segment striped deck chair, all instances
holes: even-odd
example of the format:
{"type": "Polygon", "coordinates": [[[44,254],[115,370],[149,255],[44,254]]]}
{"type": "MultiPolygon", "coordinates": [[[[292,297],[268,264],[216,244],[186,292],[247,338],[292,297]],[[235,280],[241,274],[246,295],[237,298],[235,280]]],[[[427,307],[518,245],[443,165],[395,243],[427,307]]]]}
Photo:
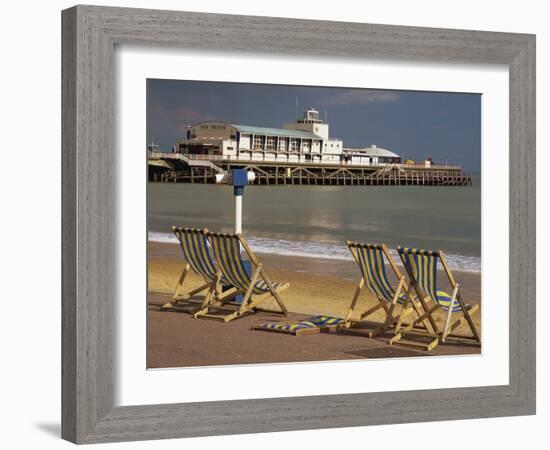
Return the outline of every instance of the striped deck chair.
{"type": "Polygon", "coordinates": [[[230,310],[228,314],[216,314],[221,308],[216,311],[210,304],[195,313],[194,317],[202,317],[218,319],[228,322],[246,313],[262,309],[257,306],[272,296],[277,303],[283,315],[287,315],[287,310],[279,295],[282,290],[288,288],[289,284],[270,281],[262,265],[255,256],[244,238],[239,234],[213,233],[209,231],[206,235],[212,246],[214,256],[220,269],[219,276],[223,276],[243,297],[240,307],[237,311],[230,310]],[[241,247],[249,259],[252,267],[250,274],[241,255],[241,247]]]}
{"type": "MultiPolygon", "coordinates": [[[[429,335],[434,338],[426,347],[428,351],[437,346],[439,342],[444,343],[447,337],[453,337],[473,340],[480,344],[480,337],[470,316],[479,309],[479,305],[468,305],[464,303],[460,292],[459,285],[455,280],[446,262],[443,252],[423,250],[419,249],[398,247],[398,253],[407,272],[411,283],[422,305],[424,312],[420,319],[428,319],[432,325],[433,333],[429,335]],[[437,280],[438,262],[440,262],[444,271],[453,290],[451,295],[438,289],[437,280]],[[440,308],[446,313],[446,318],[442,332],[437,326],[432,314],[440,308]],[[452,335],[452,332],[466,321],[473,337],[466,336],[452,335]],[[460,313],[462,317],[450,325],[451,315],[460,313]]],[[[392,343],[400,340],[402,336],[407,334],[420,335],[407,327],[400,330],[392,340],[392,343]]]]}
{"type": "Polygon", "coordinates": [[[355,261],[359,267],[362,277],[357,287],[353,298],[345,318],[344,327],[349,329],[353,324],[363,320],[380,309],[384,309],[385,319],[383,323],[373,331],[369,333],[369,337],[374,337],[382,332],[384,332],[397,323],[414,312],[419,316],[421,312],[414,301],[410,300],[411,291],[407,286],[405,279],[394,262],[385,244],[369,244],[347,241],[347,245],[355,261]],[[365,288],[373,294],[378,301],[376,305],[360,313],[358,319],[351,319],[362,292],[365,288]],[[386,270],[386,260],[399,282],[394,289],[388,277],[386,270]],[[399,304],[400,314],[396,316],[395,311],[399,304]]]}
{"type": "Polygon", "coordinates": [[[225,278],[219,276],[219,272],[214,263],[208,241],[206,237],[207,229],[197,229],[191,228],[171,227],[179,242],[184,260],[185,264],[180,277],[171,301],[162,306],[162,310],[169,309],[175,307],[178,303],[183,302],[192,308],[185,311],[193,314],[214,301],[220,302],[224,302],[229,300],[235,296],[237,290],[233,288],[222,292],[221,287],[229,284],[225,278]],[[186,278],[191,270],[205,282],[195,289],[186,292],[182,292],[186,278]],[[208,290],[201,303],[192,302],[193,297],[208,289],[208,290]]]}
{"type": "Polygon", "coordinates": [[[270,322],[257,325],[252,327],[252,330],[279,332],[299,336],[305,334],[313,334],[323,332],[328,332],[337,331],[343,322],[343,319],[333,317],[324,315],[317,315],[298,321],[276,322],[270,322]]]}

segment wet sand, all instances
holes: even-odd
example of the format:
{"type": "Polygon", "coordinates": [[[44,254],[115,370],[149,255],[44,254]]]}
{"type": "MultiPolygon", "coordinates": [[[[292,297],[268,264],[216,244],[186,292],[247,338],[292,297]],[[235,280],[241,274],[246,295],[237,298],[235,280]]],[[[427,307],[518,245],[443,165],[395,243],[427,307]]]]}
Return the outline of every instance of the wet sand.
{"type": "MultiPolygon", "coordinates": [[[[300,337],[250,330],[251,325],[268,321],[289,320],[281,316],[268,313],[258,313],[226,323],[202,319],[194,319],[188,314],[177,312],[161,312],[158,308],[170,298],[183,267],[178,245],[150,242],[148,246],[148,287],[149,291],[148,340],[148,366],[152,368],[271,362],[311,361],[341,359],[479,353],[480,347],[467,344],[450,344],[440,345],[433,351],[429,353],[417,348],[386,345],[389,336],[382,336],[372,339],[366,338],[365,333],[383,319],[383,313],[379,311],[368,318],[374,323],[367,323],[344,333],[319,334],[300,337]]],[[[290,319],[299,319],[314,314],[326,314],[342,318],[347,311],[360,277],[359,270],[353,261],[319,259],[258,253],[257,257],[261,261],[272,280],[289,282],[291,286],[280,294],[291,315],[290,319]]],[[[452,272],[460,284],[463,297],[469,303],[480,303],[480,273],[452,272]]],[[[376,299],[364,293],[358,307],[364,309],[375,304],[376,299]]],[[[192,274],[188,281],[190,288],[199,285],[200,279],[192,274]]],[[[480,331],[480,315],[478,311],[472,318],[480,331]]],[[[463,326],[455,330],[459,334],[467,334],[467,328],[463,326]]],[[[275,302],[263,304],[268,308],[275,308],[275,302]]],[[[444,319],[440,313],[437,318],[438,323],[444,319]]],[[[448,287],[442,284],[443,288],[449,292],[448,287]]]]}

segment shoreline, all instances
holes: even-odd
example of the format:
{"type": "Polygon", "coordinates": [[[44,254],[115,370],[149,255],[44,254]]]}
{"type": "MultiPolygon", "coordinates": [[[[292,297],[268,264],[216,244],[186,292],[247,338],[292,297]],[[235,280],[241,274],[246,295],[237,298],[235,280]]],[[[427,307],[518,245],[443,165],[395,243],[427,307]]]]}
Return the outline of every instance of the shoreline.
{"type": "MultiPolygon", "coordinates": [[[[255,253],[281,257],[314,259],[317,260],[323,260],[353,262],[350,254],[344,242],[333,242],[325,241],[317,242],[286,240],[283,238],[276,239],[261,236],[248,236],[247,240],[255,253]]],[[[481,257],[479,256],[456,254],[445,252],[446,260],[452,271],[465,272],[475,274],[481,273],[481,257]]],[[[148,231],[148,242],[162,244],[178,245],[178,242],[172,233],[148,231]]],[[[392,246],[389,246],[390,253],[397,262],[399,259],[396,249],[392,246]]],[[[232,232],[229,230],[221,230],[224,232],[232,232]]]]}

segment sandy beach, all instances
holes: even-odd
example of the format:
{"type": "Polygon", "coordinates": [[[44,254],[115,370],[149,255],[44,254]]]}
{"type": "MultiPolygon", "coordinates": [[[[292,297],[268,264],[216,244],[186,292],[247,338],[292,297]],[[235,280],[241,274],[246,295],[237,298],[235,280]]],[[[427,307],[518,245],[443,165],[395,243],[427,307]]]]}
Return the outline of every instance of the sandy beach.
{"type": "MultiPolygon", "coordinates": [[[[428,353],[420,349],[401,346],[387,346],[385,336],[375,339],[366,338],[365,333],[376,326],[375,322],[383,319],[383,313],[379,312],[372,315],[367,323],[345,333],[327,335],[314,335],[298,337],[272,333],[249,331],[252,325],[264,322],[284,320],[282,316],[266,313],[254,314],[227,324],[217,321],[192,319],[191,315],[175,312],[161,312],[158,308],[170,298],[183,267],[178,245],[148,242],[148,287],[149,291],[148,356],[148,367],[176,367],[221,364],[236,364],[260,362],[279,362],[381,357],[480,353],[480,346],[456,344],[440,345],[433,351],[428,353]]],[[[342,318],[348,308],[360,277],[358,269],[353,261],[347,261],[266,254],[256,254],[273,280],[290,282],[290,287],[281,294],[290,314],[290,319],[300,319],[312,314],[326,314],[342,318]]],[[[460,285],[465,299],[469,303],[480,303],[480,274],[472,272],[453,272],[460,285]]],[[[374,305],[377,300],[363,293],[360,307],[374,305]]],[[[200,279],[192,274],[188,280],[190,288],[199,285],[200,279]]],[[[480,331],[480,313],[475,313],[474,320],[480,331]]],[[[459,334],[467,333],[467,328],[462,327],[455,331],[459,334]]],[[[442,323],[444,317],[439,313],[437,320],[442,323]]],[[[265,303],[269,310],[274,304],[265,303]]]]}

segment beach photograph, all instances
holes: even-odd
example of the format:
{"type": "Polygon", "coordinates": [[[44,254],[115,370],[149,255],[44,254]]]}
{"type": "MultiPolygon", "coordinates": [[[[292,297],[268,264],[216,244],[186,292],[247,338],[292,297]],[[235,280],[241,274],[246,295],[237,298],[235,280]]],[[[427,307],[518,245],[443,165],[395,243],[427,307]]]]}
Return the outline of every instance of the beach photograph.
{"type": "Polygon", "coordinates": [[[482,348],[481,287],[481,98],[479,94],[148,79],[147,84],[147,368],[163,368],[480,354],[482,348]]]}

